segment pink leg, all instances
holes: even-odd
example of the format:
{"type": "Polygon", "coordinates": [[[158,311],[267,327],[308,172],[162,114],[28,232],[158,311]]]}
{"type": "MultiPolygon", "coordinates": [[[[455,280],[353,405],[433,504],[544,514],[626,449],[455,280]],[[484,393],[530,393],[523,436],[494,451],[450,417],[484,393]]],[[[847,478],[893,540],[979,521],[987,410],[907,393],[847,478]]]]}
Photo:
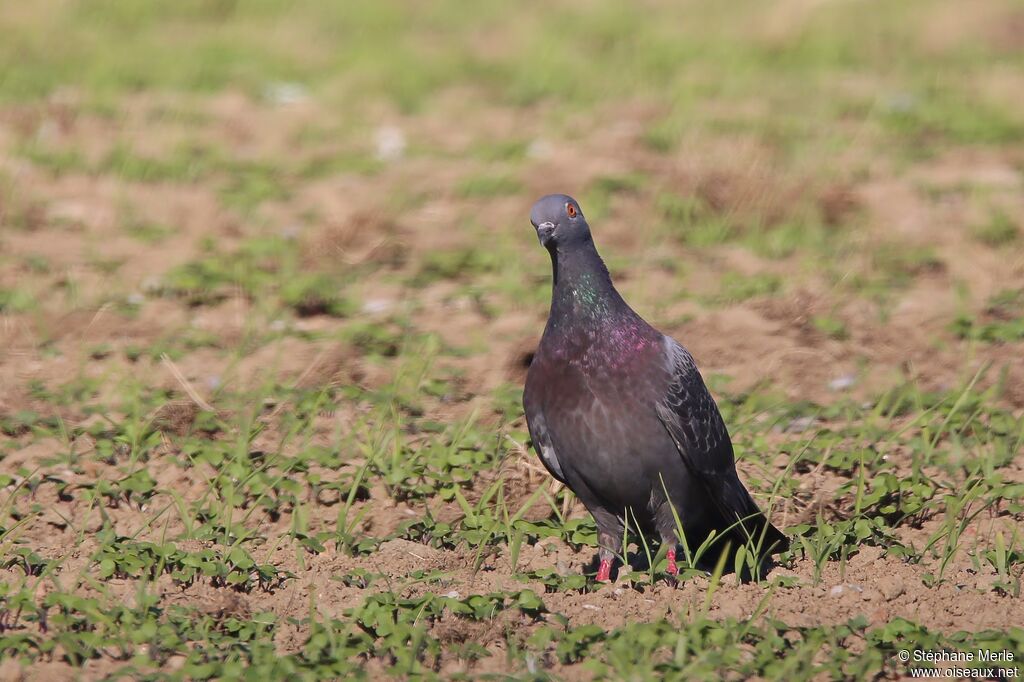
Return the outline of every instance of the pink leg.
{"type": "Polygon", "coordinates": [[[667,552],[667,573],[672,576],[678,575],[678,568],[676,562],[676,554],[675,549],[669,549],[667,552]]]}
{"type": "Polygon", "coordinates": [[[612,563],[610,559],[602,559],[600,562],[596,578],[597,582],[609,582],[612,563]]]}

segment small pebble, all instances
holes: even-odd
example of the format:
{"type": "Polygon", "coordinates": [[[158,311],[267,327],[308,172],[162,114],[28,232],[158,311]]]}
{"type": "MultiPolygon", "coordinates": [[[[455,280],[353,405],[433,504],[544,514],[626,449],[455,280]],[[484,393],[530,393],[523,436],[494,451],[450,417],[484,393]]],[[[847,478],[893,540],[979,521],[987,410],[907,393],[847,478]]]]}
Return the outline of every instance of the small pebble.
{"type": "Polygon", "coordinates": [[[800,433],[809,429],[815,423],[815,418],[811,416],[806,416],[791,420],[784,428],[782,431],[792,433],[800,433]]]}
{"type": "Polygon", "coordinates": [[[830,591],[830,596],[838,596],[847,591],[862,592],[863,590],[860,586],[851,584],[840,584],[832,587],[830,591]]]}
{"type": "Polygon", "coordinates": [[[36,132],[36,139],[40,142],[45,142],[48,140],[58,138],[60,131],[60,126],[58,122],[52,119],[48,118],[40,124],[36,132]]]}
{"type": "Polygon", "coordinates": [[[884,581],[879,586],[883,596],[886,600],[891,601],[903,595],[906,591],[905,585],[900,581],[884,581]]]}
{"type": "Polygon", "coordinates": [[[308,91],[304,86],[298,83],[290,82],[278,82],[267,85],[264,89],[263,95],[266,100],[276,105],[283,106],[291,105],[299,103],[308,99],[308,91]]]}
{"type": "Polygon", "coordinates": [[[832,379],[828,385],[829,389],[833,391],[841,391],[849,389],[855,384],[856,380],[854,376],[848,374],[832,379]]]}
{"type": "Polygon", "coordinates": [[[365,302],[362,307],[362,312],[371,314],[385,312],[393,307],[393,301],[386,299],[372,299],[365,302]]]}
{"type": "Polygon", "coordinates": [[[905,113],[914,109],[917,104],[917,99],[913,94],[906,92],[896,92],[891,94],[883,100],[884,106],[890,111],[900,113],[905,113]]]}
{"type": "Polygon", "coordinates": [[[399,128],[395,126],[380,126],[375,133],[375,155],[378,160],[386,162],[400,160],[404,155],[407,143],[404,132],[399,128]]]}
{"type": "Polygon", "coordinates": [[[552,153],[552,147],[546,140],[539,138],[532,141],[529,145],[526,153],[528,157],[535,159],[541,159],[550,157],[552,153]]]}

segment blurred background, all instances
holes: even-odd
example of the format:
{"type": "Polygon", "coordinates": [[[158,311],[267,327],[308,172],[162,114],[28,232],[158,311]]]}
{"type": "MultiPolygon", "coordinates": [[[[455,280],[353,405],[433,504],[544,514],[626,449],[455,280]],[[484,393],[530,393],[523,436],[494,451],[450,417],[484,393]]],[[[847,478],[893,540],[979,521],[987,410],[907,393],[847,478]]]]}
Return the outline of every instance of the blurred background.
{"type": "MultiPolygon", "coordinates": [[[[335,332],[374,318],[373,333],[400,317],[405,330],[453,335],[487,356],[478,372],[495,372],[539,332],[549,272],[526,221],[530,204],[540,194],[559,191],[579,197],[618,280],[647,316],[672,329],[710,311],[693,344],[711,365],[737,375],[769,372],[798,394],[817,397],[830,380],[871,372],[864,363],[934,362],[932,379],[961,371],[962,352],[933,353],[956,338],[1021,332],[989,329],[986,311],[995,299],[1003,317],[1019,314],[1021,189],[1024,13],[1017,2],[947,2],[865,3],[798,0],[766,4],[564,2],[550,3],[334,3],[215,0],[147,3],[50,1],[0,9],[0,135],[3,243],[0,298],[8,347],[60,346],[61,335],[103,347],[101,362],[130,345],[140,357],[163,336],[191,336],[194,347],[235,348],[246,325],[335,332]],[[87,334],[60,316],[84,311],[87,334]],[[91,315],[100,308],[113,317],[97,325],[91,315]],[[735,353],[715,342],[731,334],[735,353]]],[[[481,387],[501,382],[496,372],[481,387]]]]}
{"type": "MultiPolygon", "coordinates": [[[[370,572],[369,554],[390,546],[397,578],[421,567],[396,542],[414,543],[444,570],[486,560],[507,578],[543,534],[498,539],[457,500],[492,505],[499,482],[513,511],[547,481],[528,452],[519,402],[522,380],[547,316],[551,266],[527,218],[536,197],[558,191],[578,198],[620,291],[640,314],[691,348],[735,431],[741,472],[761,504],[776,492],[775,519],[823,548],[813,569],[805,544],[795,572],[814,585],[857,544],[875,544],[864,556],[918,591],[942,583],[933,548],[959,546],[936,520],[967,518],[943,501],[979,471],[1019,483],[1024,372],[1024,5],[1018,0],[806,0],[703,2],[581,0],[438,2],[270,0],[40,0],[0,3],[0,477],[11,497],[0,505],[0,549],[31,547],[35,557],[3,564],[4,577],[35,604],[39,575],[79,576],[61,588],[115,605],[135,598],[141,541],[177,541],[183,567],[200,552],[244,588],[280,578],[281,591],[247,595],[253,609],[300,619],[269,630],[279,651],[293,652],[307,637],[310,599],[328,621],[358,603],[366,576],[327,595],[311,588],[355,564],[370,572]],[[821,446],[793,445],[826,424],[835,430],[821,446]],[[876,497],[861,495],[867,470],[876,497]]],[[[578,545],[524,561],[577,576],[592,554],[589,521],[577,510],[570,524],[543,506],[532,521],[578,545]]],[[[947,584],[932,606],[880,600],[881,624],[898,613],[946,628],[948,605],[968,603],[947,584]]],[[[774,603],[789,622],[841,623],[852,611],[823,609],[802,586],[774,603]]],[[[988,583],[970,610],[978,628],[1014,620],[988,583]]],[[[174,600],[201,610],[227,597],[200,580],[174,600]]],[[[560,582],[544,596],[551,608],[590,618],[560,582]]],[[[1020,490],[991,484],[986,504],[1020,510],[1020,490]]],[[[758,612],[760,593],[733,588],[728,603],[758,612]]],[[[941,566],[985,567],[988,544],[941,566]]],[[[1001,547],[1021,566],[1017,533],[1001,547]]],[[[220,612],[246,618],[246,609],[227,601],[220,612]]],[[[480,586],[461,576],[453,583],[466,595],[480,586]]],[[[632,591],[634,617],[650,610],[632,591]]],[[[631,611],[612,608],[607,626],[631,611]]]]}

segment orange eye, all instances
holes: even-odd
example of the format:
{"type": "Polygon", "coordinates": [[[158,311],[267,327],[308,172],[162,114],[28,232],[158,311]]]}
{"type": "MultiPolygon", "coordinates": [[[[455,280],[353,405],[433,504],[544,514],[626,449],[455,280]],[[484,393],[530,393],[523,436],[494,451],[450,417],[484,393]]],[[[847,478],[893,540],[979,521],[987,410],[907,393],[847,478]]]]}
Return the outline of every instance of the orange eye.
{"type": "Polygon", "coordinates": [[[569,203],[566,206],[566,210],[569,217],[572,218],[576,217],[577,213],[576,207],[573,204],[569,203]]]}

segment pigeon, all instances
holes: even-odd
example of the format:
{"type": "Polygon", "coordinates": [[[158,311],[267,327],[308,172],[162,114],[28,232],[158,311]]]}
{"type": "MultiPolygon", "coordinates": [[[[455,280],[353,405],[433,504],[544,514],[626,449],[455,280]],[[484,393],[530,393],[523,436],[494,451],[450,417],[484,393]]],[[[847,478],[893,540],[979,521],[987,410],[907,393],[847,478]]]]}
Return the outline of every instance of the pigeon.
{"type": "Polygon", "coordinates": [[[530,215],[540,243],[550,252],[553,268],[553,286],[549,318],[527,374],[523,402],[531,442],[546,470],[575,494],[595,519],[598,533],[598,582],[609,582],[614,558],[621,555],[625,529],[658,538],[666,546],[667,574],[677,575],[676,551],[683,538],[696,549],[709,537],[734,553],[741,546],[756,548],[762,557],[788,549],[788,538],[767,520],[738,478],[729,432],[692,356],[681,344],[651,326],[626,303],[616,289],[594,243],[589,226],[577,201],[566,194],[553,194],[539,198],[530,215]]]}

